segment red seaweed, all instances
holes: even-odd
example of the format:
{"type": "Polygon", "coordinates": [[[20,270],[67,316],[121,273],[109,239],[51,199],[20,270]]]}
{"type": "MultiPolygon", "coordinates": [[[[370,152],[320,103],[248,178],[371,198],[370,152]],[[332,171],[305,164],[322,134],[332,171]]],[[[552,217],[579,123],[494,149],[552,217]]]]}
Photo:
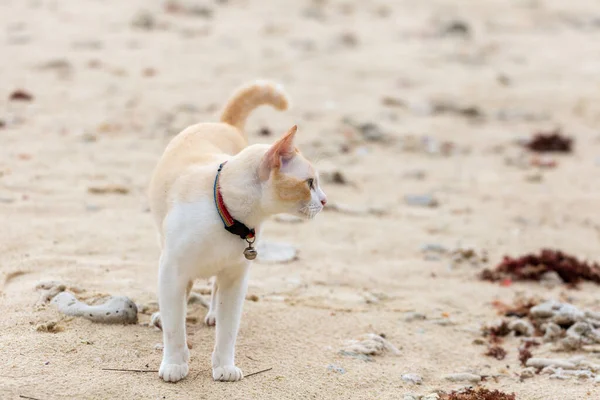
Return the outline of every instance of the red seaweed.
{"type": "Polygon", "coordinates": [[[556,272],[563,282],[574,286],[582,281],[589,281],[600,284],[600,265],[579,260],[575,257],[558,250],[543,249],[539,255],[533,254],[527,254],[523,256],[515,258],[505,256],[502,262],[493,270],[486,269],[481,272],[480,278],[484,280],[495,281],[500,281],[507,278],[517,281],[539,281],[545,273],[553,271],[556,272]]]}

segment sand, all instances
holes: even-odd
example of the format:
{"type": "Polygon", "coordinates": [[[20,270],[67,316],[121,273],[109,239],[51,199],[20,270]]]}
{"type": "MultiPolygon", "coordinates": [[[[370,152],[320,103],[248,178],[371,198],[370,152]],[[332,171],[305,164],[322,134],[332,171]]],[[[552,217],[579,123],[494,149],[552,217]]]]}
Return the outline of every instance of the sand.
{"type": "MultiPolygon", "coordinates": [[[[507,358],[501,362],[483,355],[486,346],[474,345],[481,324],[498,318],[492,301],[510,302],[517,294],[566,299],[578,307],[600,311],[600,288],[588,283],[573,291],[561,285],[548,289],[537,283],[515,283],[505,287],[476,279],[482,265],[451,265],[446,255],[428,261],[420,249],[429,243],[487,251],[491,267],[504,256],[554,246],[586,259],[598,260],[598,204],[600,89],[600,6],[595,0],[469,1],[225,1],[204,3],[206,8],[169,8],[161,1],[6,1],[0,3],[0,119],[6,124],[0,131],[0,398],[75,399],[398,399],[407,393],[425,394],[464,386],[442,379],[446,374],[466,372],[494,376],[481,385],[515,393],[520,400],[600,399],[600,387],[589,380],[552,380],[545,374],[520,382],[516,338],[506,340],[507,358]],[[309,223],[270,221],[264,226],[264,240],[287,242],[298,248],[298,259],[290,263],[257,263],[252,269],[249,292],[259,300],[246,302],[238,340],[237,361],[246,374],[272,368],[237,383],[213,383],[209,369],[215,329],[202,325],[205,310],[196,304],[190,308],[189,342],[193,346],[189,377],[175,385],[162,382],[155,371],[143,373],[106,371],[102,368],[159,369],[161,332],[147,324],[156,308],[158,246],[145,195],[150,173],[168,140],[191,122],[217,120],[218,110],[235,87],[258,77],[283,82],[294,103],[285,114],[261,107],[246,126],[251,142],[270,142],[294,124],[299,124],[298,145],[323,171],[341,171],[349,184],[323,183],[331,204],[358,209],[356,213],[326,211],[309,223]],[[53,279],[82,290],[77,297],[91,301],[107,294],[127,296],[147,308],[136,325],[104,325],[60,315],[52,306],[38,305],[37,283],[53,279]],[[574,154],[555,157],[557,168],[540,169],[524,165],[509,165],[522,151],[515,142],[537,131],[559,127],[576,138],[574,154]],[[345,341],[370,333],[383,333],[401,354],[382,354],[370,362],[338,354],[345,341]],[[386,135],[381,141],[367,141],[342,122],[348,118],[356,124],[373,123],[386,135]],[[437,208],[406,205],[405,195],[435,195],[437,208]],[[459,108],[477,107],[465,112],[437,112],[431,104],[443,100],[459,108]],[[18,88],[31,93],[33,102],[7,101],[18,88]],[[62,332],[36,332],[36,325],[56,320],[62,332]],[[410,137],[429,140],[431,151],[413,150],[410,137]],[[449,156],[434,153],[441,141],[455,143],[449,156]],[[422,386],[402,381],[405,372],[422,376],[422,386]],[[425,313],[426,320],[405,321],[406,312],[425,313]],[[459,25],[443,33],[448,21],[463,21],[469,32],[459,25]],[[258,135],[266,127],[273,135],[258,135]]],[[[598,363],[595,353],[560,354],[545,346],[534,350],[535,357],[566,357],[581,354],[598,363]]]]}

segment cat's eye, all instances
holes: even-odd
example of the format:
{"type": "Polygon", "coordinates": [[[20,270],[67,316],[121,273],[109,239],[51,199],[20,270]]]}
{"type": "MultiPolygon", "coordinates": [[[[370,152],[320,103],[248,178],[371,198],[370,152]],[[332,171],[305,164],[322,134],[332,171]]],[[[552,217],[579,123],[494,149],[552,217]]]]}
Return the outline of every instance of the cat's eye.
{"type": "Polygon", "coordinates": [[[313,189],[314,183],[314,179],[312,178],[308,178],[310,179],[306,179],[308,180],[306,181],[310,189],[313,189]]]}

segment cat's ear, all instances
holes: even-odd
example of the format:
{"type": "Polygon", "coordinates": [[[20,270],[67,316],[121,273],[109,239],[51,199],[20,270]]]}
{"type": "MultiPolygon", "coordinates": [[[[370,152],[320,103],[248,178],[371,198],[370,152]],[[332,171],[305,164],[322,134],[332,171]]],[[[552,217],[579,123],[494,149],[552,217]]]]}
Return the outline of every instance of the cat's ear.
{"type": "Polygon", "coordinates": [[[269,177],[272,170],[280,168],[282,164],[292,159],[296,154],[296,149],[294,143],[294,139],[297,131],[297,127],[295,124],[288,132],[281,137],[278,141],[273,144],[263,157],[260,167],[259,174],[261,180],[268,180],[269,177]]]}

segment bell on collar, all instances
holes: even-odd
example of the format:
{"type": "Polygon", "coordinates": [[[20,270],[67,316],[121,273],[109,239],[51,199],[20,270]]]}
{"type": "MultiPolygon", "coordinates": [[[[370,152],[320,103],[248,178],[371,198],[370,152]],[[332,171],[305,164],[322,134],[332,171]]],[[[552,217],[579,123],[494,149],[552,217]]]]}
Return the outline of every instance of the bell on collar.
{"type": "Polygon", "coordinates": [[[250,246],[246,248],[243,253],[246,259],[251,260],[252,260],[256,259],[257,255],[257,253],[256,249],[251,246],[250,246]]]}

